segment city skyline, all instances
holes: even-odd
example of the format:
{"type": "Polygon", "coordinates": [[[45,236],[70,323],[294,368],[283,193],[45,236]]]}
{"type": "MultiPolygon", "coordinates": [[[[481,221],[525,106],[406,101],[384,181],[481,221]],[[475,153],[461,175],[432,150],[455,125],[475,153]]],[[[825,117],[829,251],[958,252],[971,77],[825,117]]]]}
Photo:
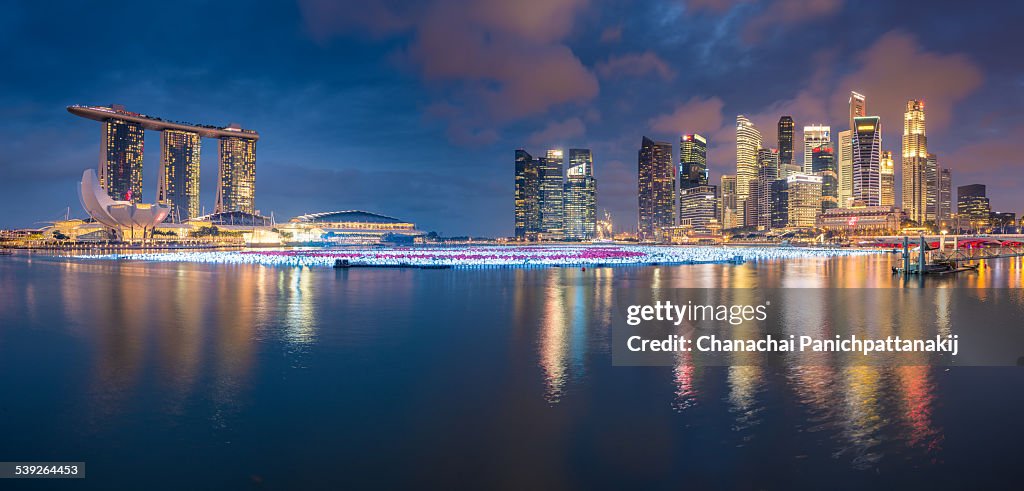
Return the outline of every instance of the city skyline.
{"type": "MultiPolygon", "coordinates": [[[[766,146],[775,146],[778,116],[792,115],[796,124],[794,161],[801,163],[802,127],[817,122],[838,132],[848,126],[850,90],[866,95],[868,114],[882,117],[884,150],[895,151],[898,179],[903,103],[920,98],[928,103],[928,149],[953,175],[953,184],[986,183],[993,210],[1024,211],[1024,199],[1014,192],[1021,178],[1012,144],[1020,133],[1019,63],[1001,53],[1019,37],[1006,16],[995,19],[973,10],[958,13],[956,32],[934,29],[952,17],[942,4],[835,3],[828,11],[793,20],[773,16],[771,2],[725,3],[715,7],[645,3],[627,7],[597,3],[553,2],[527,6],[544,15],[520,19],[485,1],[476,13],[450,12],[448,19],[420,18],[391,6],[345,22],[342,13],[321,2],[308,1],[235,11],[223,6],[204,6],[194,22],[182,22],[181,14],[151,15],[153,36],[179,40],[178,50],[162,50],[152,37],[119,44],[110,32],[69,40],[80,22],[130,22],[154,8],[130,13],[109,5],[90,10],[71,4],[46,9],[31,5],[16,6],[4,22],[12,65],[23,76],[3,80],[4,132],[13,137],[0,144],[0,163],[7,176],[0,227],[25,227],[63,215],[66,205],[80,215],[73,192],[81,170],[94,165],[99,148],[95,128],[74,120],[62,109],[71,103],[124,104],[128,108],[173,119],[239,123],[260,130],[257,209],[286,217],[321,209],[366,209],[406,218],[443,233],[506,236],[512,228],[508,156],[512,148],[592,148],[600,187],[597,209],[609,209],[619,230],[630,229],[628,217],[636,216],[636,139],[642,135],[674,143],[682,134],[699,133],[708,139],[709,182],[718,183],[734,164],[733,117],[744,113],[760,130],[766,146]],[[497,46],[485,46],[453,65],[444,65],[428,40],[471,45],[490,34],[497,37],[497,46]],[[859,8],[876,10],[885,21],[849,29],[825,28],[859,8]],[[669,38],[646,35],[664,21],[678,27],[669,38]],[[266,32],[261,39],[242,39],[240,24],[266,32]],[[194,46],[223,45],[223,52],[192,56],[194,46]],[[514,70],[487,68],[491,57],[500,57],[514,70]],[[467,26],[463,33],[432,29],[450,24],[467,26]],[[32,52],[13,47],[14,39],[39,48],[32,52]],[[410,159],[404,145],[424,150],[410,159]],[[220,25],[231,11],[238,24],[220,25]],[[394,14],[399,22],[387,25],[384,14],[394,14]],[[109,70],[97,70],[100,52],[109,70]],[[689,69],[681,70],[678,62],[685,54],[689,69]],[[534,66],[547,76],[533,78],[534,66]],[[920,76],[899,75],[903,68],[920,76]]],[[[143,201],[156,201],[159,153],[151,150],[144,156],[143,201]]],[[[215,204],[216,174],[205,162],[200,181],[201,202],[209,214],[215,204]]],[[[205,140],[199,153],[210,163],[219,149],[205,140]]],[[[146,134],[146,146],[157,149],[159,134],[146,134]]]]}

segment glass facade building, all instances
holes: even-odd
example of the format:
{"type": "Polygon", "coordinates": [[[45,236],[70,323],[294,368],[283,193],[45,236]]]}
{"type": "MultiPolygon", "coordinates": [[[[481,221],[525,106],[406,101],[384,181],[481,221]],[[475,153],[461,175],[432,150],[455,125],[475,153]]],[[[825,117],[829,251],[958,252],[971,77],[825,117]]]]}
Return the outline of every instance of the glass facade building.
{"type": "Polygon", "coordinates": [[[551,149],[540,160],[539,172],[540,182],[540,196],[541,232],[544,238],[557,240],[563,238],[563,218],[564,204],[563,199],[564,185],[563,181],[564,155],[563,150],[551,149]]]}
{"type": "Polygon", "coordinates": [[[98,173],[100,185],[112,199],[130,202],[137,205],[142,198],[144,141],[145,130],[141,124],[120,119],[111,118],[104,121],[102,127],[102,143],[98,173]]]}
{"type": "Polygon", "coordinates": [[[674,226],[675,184],[674,167],[672,161],[672,144],[665,142],[656,142],[645,136],[642,141],[638,156],[638,238],[642,241],[660,241],[664,239],[662,230],[674,226]]]}
{"type": "Polygon", "coordinates": [[[880,204],[883,206],[895,206],[895,169],[892,151],[883,151],[880,160],[880,204]]]}
{"type": "Polygon", "coordinates": [[[925,125],[925,106],[923,101],[910,99],[907,103],[904,115],[904,129],[902,139],[902,160],[901,164],[902,178],[902,187],[901,206],[911,220],[922,223],[926,220],[927,198],[926,172],[928,152],[925,125]]]}
{"type": "Polygon", "coordinates": [[[540,187],[539,170],[540,162],[523,149],[515,150],[515,216],[514,235],[517,240],[536,240],[541,229],[540,216],[540,187]]]}
{"type": "Polygon", "coordinates": [[[717,221],[718,211],[717,186],[706,185],[685,188],[680,191],[679,216],[680,225],[690,225],[694,232],[704,234],[712,233],[712,224],[717,221]]]}
{"type": "Polygon", "coordinates": [[[217,197],[215,209],[215,213],[238,211],[255,214],[255,174],[256,140],[237,137],[221,137],[219,141],[219,167],[217,197]]]}
{"type": "Polygon", "coordinates": [[[794,133],[795,125],[793,118],[789,115],[785,115],[780,118],[777,129],[778,150],[780,167],[785,166],[792,165],[794,157],[793,152],[794,133]]]}
{"type": "Polygon", "coordinates": [[[709,185],[709,180],[707,161],[707,140],[699,134],[687,134],[680,137],[679,189],[709,185]]]}
{"type": "Polygon", "coordinates": [[[735,210],[739,224],[745,223],[743,216],[744,210],[749,192],[749,184],[757,178],[757,152],[762,146],[762,135],[749,119],[742,115],[738,115],[736,127],[736,187],[737,201],[735,210]]]}
{"type": "Polygon", "coordinates": [[[952,214],[952,197],[951,193],[952,187],[952,177],[950,168],[941,168],[938,173],[938,197],[937,220],[946,220],[951,218],[952,214]]]}
{"type": "Polygon", "coordinates": [[[593,173],[593,159],[591,149],[570,149],[564,187],[564,214],[563,218],[564,238],[571,240],[590,240],[596,238],[596,183],[593,173]]]}
{"type": "Polygon", "coordinates": [[[824,144],[831,144],[831,131],[830,126],[814,124],[814,125],[804,126],[803,131],[803,172],[809,174],[813,172],[811,168],[812,165],[813,149],[824,144]]]}
{"type": "Polygon", "coordinates": [[[179,223],[198,217],[200,213],[199,184],[201,137],[198,133],[176,130],[162,130],[161,135],[161,166],[158,187],[157,199],[159,203],[171,206],[168,221],[179,223]]]}
{"type": "Polygon", "coordinates": [[[875,116],[854,118],[853,147],[852,199],[854,203],[864,206],[881,206],[881,184],[880,165],[882,141],[882,130],[879,117],[875,116]]]}
{"type": "Polygon", "coordinates": [[[821,177],[821,197],[820,210],[823,211],[839,207],[838,189],[839,185],[838,175],[835,157],[831,144],[823,144],[812,149],[812,165],[811,170],[814,175],[821,177]]]}

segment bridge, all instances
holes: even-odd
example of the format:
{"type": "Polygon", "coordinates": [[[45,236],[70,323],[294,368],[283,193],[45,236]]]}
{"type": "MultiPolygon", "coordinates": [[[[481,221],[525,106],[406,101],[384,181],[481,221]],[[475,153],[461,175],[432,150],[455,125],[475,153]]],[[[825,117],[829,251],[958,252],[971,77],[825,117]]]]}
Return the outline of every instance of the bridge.
{"type": "Polygon", "coordinates": [[[1024,257],[1024,235],[1016,234],[1000,234],[1002,235],[936,236],[920,236],[913,238],[908,236],[874,237],[869,240],[858,242],[861,246],[891,248],[895,250],[902,249],[903,268],[894,268],[894,272],[905,274],[926,274],[959,272],[976,268],[976,266],[964,266],[973,262],[990,259],[1024,257]]]}

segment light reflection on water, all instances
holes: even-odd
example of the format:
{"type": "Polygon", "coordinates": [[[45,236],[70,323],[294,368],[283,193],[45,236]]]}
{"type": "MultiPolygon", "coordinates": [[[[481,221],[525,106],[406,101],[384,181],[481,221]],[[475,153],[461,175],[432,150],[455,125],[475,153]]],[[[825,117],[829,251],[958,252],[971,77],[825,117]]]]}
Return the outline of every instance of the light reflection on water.
{"type": "MultiPolygon", "coordinates": [[[[122,432],[150,426],[187,429],[197,436],[181,436],[195,447],[213,430],[219,443],[245,438],[249,420],[275,417],[283,425],[302,422],[327,426],[348,415],[408,409],[410,415],[434,416],[427,429],[448,419],[437,415],[465,404],[477,406],[464,425],[484,424],[476,419],[530,418],[554,431],[568,431],[574,421],[608,415],[598,425],[609,425],[616,412],[598,405],[598,399],[627,414],[667,408],[673,417],[632,422],[638,426],[690,428],[723,448],[773,449],[800,458],[823,454],[846,469],[868,470],[908,461],[943,462],[949,444],[936,412],[941,402],[941,370],[918,366],[886,367],[843,366],[836,354],[821,354],[831,362],[807,367],[791,359],[779,366],[759,364],[762,353],[734,353],[731,367],[695,367],[684,353],[664,378],[654,370],[610,366],[609,332],[616,288],[732,288],[732,302],[747,303],[758,288],[808,288],[815,301],[780,310],[789,334],[831,335],[829,319],[838,316],[868,327],[878,336],[919,334],[920,324],[899,308],[901,296],[923,284],[891,276],[892,257],[879,256],[753,264],[674,267],[469,271],[358,270],[344,271],[262,267],[125,263],[13,258],[0,266],[0,356],[33,349],[35,363],[47,360],[55,378],[82,382],[68,389],[77,410],[53,413],[92,438],[126,438],[122,432]],[[849,305],[838,288],[893,288],[892,295],[871,297],[873,305],[849,305]],[[305,406],[280,405],[275,390],[301,398],[305,406]],[[45,335],[61,354],[53,356],[33,344],[45,335]]],[[[1021,287],[1020,258],[981,268],[978,273],[925,280],[923,287],[936,288],[935,317],[941,333],[951,330],[948,303],[954,287],[1021,287]]],[[[27,360],[10,355],[2,366],[9,373],[27,360]]],[[[346,427],[336,437],[360,440],[360,430],[346,427]]],[[[27,406],[17,406],[12,421],[31,419],[27,406]]],[[[567,437],[551,451],[578,452],[567,437]]],[[[418,427],[412,421],[395,425],[409,432],[418,427]]],[[[45,436],[25,434],[20,439],[36,438],[46,445],[45,436]]],[[[16,383],[4,376],[0,389],[16,383]]]]}

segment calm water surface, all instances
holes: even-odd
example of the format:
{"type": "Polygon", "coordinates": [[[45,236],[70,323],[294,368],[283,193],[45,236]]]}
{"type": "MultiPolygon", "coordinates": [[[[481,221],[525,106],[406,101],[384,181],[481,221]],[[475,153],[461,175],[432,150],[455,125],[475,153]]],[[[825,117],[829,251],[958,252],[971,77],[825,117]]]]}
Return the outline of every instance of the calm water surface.
{"type": "MultiPolygon", "coordinates": [[[[735,487],[842,489],[856,487],[1021,488],[1024,423],[1024,368],[975,368],[787,366],[783,367],[612,367],[610,351],[611,308],[617,288],[784,288],[845,287],[920,288],[890,275],[890,256],[733,265],[513,270],[346,270],[84,261],[22,254],[0,260],[0,461],[86,461],[88,478],[81,482],[3,482],[31,488],[100,489],[268,489],[382,487],[499,488],[573,487],[697,489],[735,487]]],[[[1004,259],[973,273],[926,280],[925,288],[1022,287],[1024,264],[1004,259]]]]}

